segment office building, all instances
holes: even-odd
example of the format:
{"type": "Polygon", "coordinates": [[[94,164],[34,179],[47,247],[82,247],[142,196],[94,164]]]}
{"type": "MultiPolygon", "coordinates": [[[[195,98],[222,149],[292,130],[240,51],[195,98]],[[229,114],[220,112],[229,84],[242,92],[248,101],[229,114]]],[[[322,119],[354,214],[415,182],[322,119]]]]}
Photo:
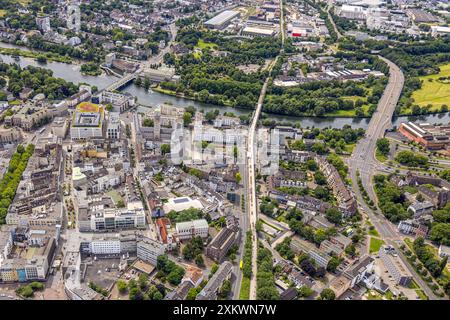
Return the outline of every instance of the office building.
{"type": "Polygon", "coordinates": [[[156,265],[158,256],[164,254],[165,250],[164,246],[163,244],[156,241],[148,238],[141,239],[143,240],[137,242],[137,257],[142,260],[151,263],[152,265],[156,265]]]}
{"type": "Polygon", "coordinates": [[[75,140],[93,138],[102,138],[104,134],[103,130],[104,128],[104,109],[102,106],[91,103],[83,102],[78,105],[73,115],[72,122],[70,130],[71,138],[75,140]]]}

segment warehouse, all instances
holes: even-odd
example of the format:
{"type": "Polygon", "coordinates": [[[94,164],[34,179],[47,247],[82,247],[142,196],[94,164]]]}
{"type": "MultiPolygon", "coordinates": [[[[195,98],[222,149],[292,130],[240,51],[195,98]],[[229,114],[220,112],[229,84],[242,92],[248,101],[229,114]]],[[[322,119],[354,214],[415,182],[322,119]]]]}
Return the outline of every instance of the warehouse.
{"type": "Polygon", "coordinates": [[[228,25],[231,21],[233,19],[240,16],[240,12],[231,10],[226,10],[212,18],[204,23],[205,26],[211,29],[214,29],[221,30],[228,26],[228,25]]]}
{"type": "Polygon", "coordinates": [[[252,27],[246,26],[242,31],[242,35],[247,36],[254,37],[258,36],[265,37],[273,37],[276,33],[274,29],[264,28],[252,27]]]}

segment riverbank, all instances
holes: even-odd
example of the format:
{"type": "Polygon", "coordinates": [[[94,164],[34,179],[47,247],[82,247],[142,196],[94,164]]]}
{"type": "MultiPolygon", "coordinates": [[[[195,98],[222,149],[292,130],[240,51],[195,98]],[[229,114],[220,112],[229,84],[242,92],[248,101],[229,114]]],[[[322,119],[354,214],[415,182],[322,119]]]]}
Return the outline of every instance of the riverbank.
{"type": "Polygon", "coordinates": [[[54,53],[47,52],[47,53],[43,52],[31,51],[14,48],[8,48],[0,47],[0,54],[3,54],[13,56],[20,56],[28,58],[32,58],[38,60],[43,59],[47,61],[53,62],[57,62],[69,64],[73,63],[72,59],[66,56],[62,56],[54,53]]]}
{"type": "MultiPolygon", "coordinates": [[[[368,119],[372,117],[367,115],[361,116],[352,115],[347,110],[341,110],[342,114],[336,113],[338,112],[332,113],[328,113],[321,116],[315,116],[308,114],[302,114],[293,116],[285,114],[275,113],[269,113],[262,111],[268,115],[272,115],[290,117],[295,117],[300,118],[304,117],[327,118],[347,118],[364,119],[368,119]]],[[[157,87],[152,87],[152,90],[159,93],[168,95],[179,98],[188,99],[193,101],[202,102],[194,97],[189,97],[171,90],[161,88],[160,86],[155,86],[157,87]]],[[[230,104],[223,105],[217,105],[217,108],[226,107],[235,108],[230,104]]],[[[249,113],[253,111],[253,109],[247,109],[249,113]]]]}
{"type": "MultiPolygon", "coordinates": [[[[201,103],[205,103],[194,97],[186,96],[185,95],[181,93],[178,93],[175,91],[161,88],[159,85],[155,87],[152,87],[152,91],[168,95],[179,98],[186,99],[193,101],[199,102],[201,103]]],[[[226,103],[222,105],[217,105],[216,104],[217,108],[225,107],[234,108],[234,106],[230,103],[226,103]]],[[[250,113],[253,109],[248,109],[250,113]]]]}

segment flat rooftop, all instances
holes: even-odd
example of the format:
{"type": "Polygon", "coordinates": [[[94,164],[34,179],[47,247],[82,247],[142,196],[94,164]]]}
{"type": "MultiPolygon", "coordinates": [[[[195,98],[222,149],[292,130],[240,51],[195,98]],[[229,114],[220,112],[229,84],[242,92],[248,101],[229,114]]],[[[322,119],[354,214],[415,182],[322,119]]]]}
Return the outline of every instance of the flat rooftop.
{"type": "Polygon", "coordinates": [[[229,20],[233,18],[238,15],[239,15],[239,12],[238,11],[230,10],[226,10],[210,19],[211,20],[206,21],[205,24],[212,25],[220,25],[229,20]]]}

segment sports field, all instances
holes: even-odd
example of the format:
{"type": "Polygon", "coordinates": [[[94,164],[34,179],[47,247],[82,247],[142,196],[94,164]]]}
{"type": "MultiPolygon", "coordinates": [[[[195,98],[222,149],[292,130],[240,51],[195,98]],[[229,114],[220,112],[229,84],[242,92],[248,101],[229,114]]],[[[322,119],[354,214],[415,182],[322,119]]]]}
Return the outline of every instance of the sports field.
{"type": "Polygon", "coordinates": [[[422,107],[431,104],[432,106],[431,111],[435,111],[440,109],[441,105],[446,104],[450,106],[450,81],[448,80],[445,81],[437,80],[441,77],[450,77],[450,64],[440,66],[440,73],[421,77],[419,79],[423,81],[422,88],[412,93],[412,98],[414,99],[414,103],[422,107]]]}

